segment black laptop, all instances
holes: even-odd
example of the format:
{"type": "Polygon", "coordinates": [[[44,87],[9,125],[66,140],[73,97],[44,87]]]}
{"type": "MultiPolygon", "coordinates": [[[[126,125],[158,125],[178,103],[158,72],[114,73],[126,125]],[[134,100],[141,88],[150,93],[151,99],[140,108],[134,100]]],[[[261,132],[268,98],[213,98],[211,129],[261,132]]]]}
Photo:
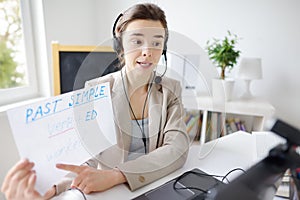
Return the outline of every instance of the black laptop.
{"type": "Polygon", "coordinates": [[[223,187],[225,184],[212,176],[196,168],[194,170],[188,171],[184,173],[178,177],[162,185],[139,196],[133,199],[134,200],[187,200],[198,199],[200,200],[205,199],[209,199],[213,196],[217,189],[223,187]]]}

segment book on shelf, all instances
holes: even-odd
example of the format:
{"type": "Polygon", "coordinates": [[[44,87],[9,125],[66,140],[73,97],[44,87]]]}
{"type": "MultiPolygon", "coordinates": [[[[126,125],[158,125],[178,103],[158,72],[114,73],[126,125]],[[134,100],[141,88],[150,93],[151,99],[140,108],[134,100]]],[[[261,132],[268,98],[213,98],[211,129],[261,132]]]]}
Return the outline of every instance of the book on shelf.
{"type": "Polygon", "coordinates": [[[186,110],[186,114],[184,120],[186,125],[187,131],[187,132],[192,140],[199,140],[200,136],[201,124],[202,124],[201,111],[197,110],[186,110]]]}
{"type": "Polygon", "coordinates": [[[226,124],[223,122],[225,121],[224,116],[226,116],[222,113],[220,112],[208,112],[207,119],[207,123],[205,135],[205,142],[207,142],[216,139],[225,135],[226,135],[226,124]]]}
{"type": "Polygon", "coordinates": [[[242,120],[238,118],[228,118],[227,120],[226,118],[225,125],[227,134],[228,134],[238,131],[246,131],[247,129],[246,130],[245,122],[242,120]]]}
{"type": "Polygon", "coordinates": [[[185,124],[186,122],[187,132],[189,135],[191,140],[195,140],[197,141],[201,139],[201,142],[207,142],[218,138],[241,130],[242,131],[250,132],[256,128],[253,128],[255,119],[253,116],[244,115],[240,114],[225,113],[223,112],[193,109],[185,109],[186,114],[184,118],[185,124]]]}
{"type": "Polygon", "coordinates": [[[208,112],[207,117],[206,127],[205,134],[205,142],[207,142],[211,140],[212,136],[211,137],[212,133],[212,129],[211,131],[212,127],[211,112],[208,112]]]}
{"type": "Polygon", "coordinates": [[[240,119],[241,118],[234,117],[236,118],[232,117],[226,118],[226,117],[225,113],[217,112],[208,112],[207,117],[207,124],[205,134],[205,142],[207,142],[232,133],[240,130],[242,131],[246,131],[245,121],[240,119]]]}
{"type": "Polygon", "coordinates": [[[225,117],[224,113],[218,113],[218,124],[217,126],[219,135],[221,136],[219,137],[225,136],[227,134],[226,129],[225,117]]]}
{"type": "Polygon", "coordinates": [[[226,130],[225,128],[226,134],[230,134],[234,132],[230,126],[230,124],[229,123],[225,123],[226,130]]]}

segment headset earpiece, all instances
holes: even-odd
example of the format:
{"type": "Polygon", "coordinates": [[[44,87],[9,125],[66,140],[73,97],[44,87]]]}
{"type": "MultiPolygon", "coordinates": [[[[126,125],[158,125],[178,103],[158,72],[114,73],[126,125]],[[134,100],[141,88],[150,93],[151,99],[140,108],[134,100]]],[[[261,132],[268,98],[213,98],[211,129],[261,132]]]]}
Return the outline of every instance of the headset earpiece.
{"type": "Polygon", "coordinates": [[[112,32],[113,36],[113,48],[117,54],[120,54],[122,50],[122,46],[120,36],[119,38],[116,34],[116,27],[119,20],[123,15],[121,12],[117,18],[114,23],[112,32]]]}
{"type": "Polygon", "coordinates": [[[114,37],[113,40],[113,48],[115,52],[119,55],[121,53],[122,49],[121,41],[118,37],[114,37]]]}

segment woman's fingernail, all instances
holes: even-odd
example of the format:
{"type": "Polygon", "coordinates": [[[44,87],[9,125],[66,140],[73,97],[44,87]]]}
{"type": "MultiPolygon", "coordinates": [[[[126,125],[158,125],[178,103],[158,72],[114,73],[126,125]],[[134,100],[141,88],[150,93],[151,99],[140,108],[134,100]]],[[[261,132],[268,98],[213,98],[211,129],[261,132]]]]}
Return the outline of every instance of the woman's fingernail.
{"type": "Polygon", "coordinates": [[[22,163],[28,162],[28,159],[26,158],[21,158],[19,162],[22,163]]]}

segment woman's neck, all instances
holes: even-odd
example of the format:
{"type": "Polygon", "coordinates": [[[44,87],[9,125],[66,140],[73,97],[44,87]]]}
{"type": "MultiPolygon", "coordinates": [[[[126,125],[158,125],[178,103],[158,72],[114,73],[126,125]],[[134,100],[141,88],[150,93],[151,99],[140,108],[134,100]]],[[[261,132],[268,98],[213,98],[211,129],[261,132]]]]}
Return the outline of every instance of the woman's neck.
{"type": "Polygon", "coordinates": [[[134,73],[126,72],[127,77],[127,81],[129,94],[136,93],[136,92],[141,94],[146,93],[147,93],[148,89],[148,85],[150,77],[150,75],[148,74],[140,74],[138,75],[134,73]]]}

